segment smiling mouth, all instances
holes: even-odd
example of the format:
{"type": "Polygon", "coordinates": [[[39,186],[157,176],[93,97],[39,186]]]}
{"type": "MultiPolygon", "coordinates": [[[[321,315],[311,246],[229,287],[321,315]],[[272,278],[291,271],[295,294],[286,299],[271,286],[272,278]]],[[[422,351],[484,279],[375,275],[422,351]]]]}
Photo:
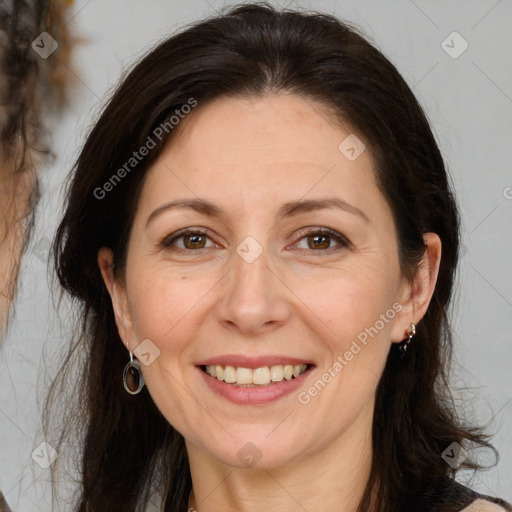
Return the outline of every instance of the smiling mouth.
{"type": "Polygon", "coordinates": [[[253,369],[241,367],[214,365],[204,365],[200,367],[205,373],[218,380],[237,387],[263,387],[280,383],[286,380],[292,380],[297,378],[314,366],[310,364],[293,365],[288,364],[286,365],[279,365],[265,366],[253,369]]]}

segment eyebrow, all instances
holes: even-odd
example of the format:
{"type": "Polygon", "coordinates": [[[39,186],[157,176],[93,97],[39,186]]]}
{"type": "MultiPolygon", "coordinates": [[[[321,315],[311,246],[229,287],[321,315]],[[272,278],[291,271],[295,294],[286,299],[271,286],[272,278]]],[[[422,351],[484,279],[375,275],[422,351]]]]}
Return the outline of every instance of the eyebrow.
{"type": "MultiPolygon", "coordinates": [[[[370,222],[366,214],[360,209],[337,197],[323,199],[303,200],[288,202],[282,205],[276,215],[276,220],[279,221],[287,217],[291,217],[299,214],[324,209],[337,209],[357,215],[367,222],[370,222]]],[[[152,220],[161,214],[167,211],[177,209],[189,209],[210,217],[222,218],[225,217],[223,210],[213,203],[204,199],[181,199],[165,203],[154,210],[148,217],[145,224],[146,229],[152,220]]]]}

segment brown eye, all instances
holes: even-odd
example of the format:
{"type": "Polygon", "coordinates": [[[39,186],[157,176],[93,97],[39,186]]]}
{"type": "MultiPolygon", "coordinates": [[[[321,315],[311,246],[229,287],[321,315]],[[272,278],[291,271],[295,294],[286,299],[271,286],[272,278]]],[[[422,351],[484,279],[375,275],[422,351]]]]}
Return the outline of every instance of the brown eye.
{"type": "Polygon", "coordinates": [[[307,237],[308,241],[312,241],[312,243],[308,243],[308,246],[312,249],[328,249],[330,245],[330,236],[328,235],[315,235],[313,236],[309,236],[307,237]]]}
{"type": "Polygon", "coordinates": [[[198,229],[189,229],[167,236],[159,245],[163,248],[179,252],[182,251],[189,251],[187,252],[209,248],[205,245],[209,237],[206,232],[198,229]]]}
{"type": "Polygon", "coordinates": [[[184,246],[188,249],[193,249],[204,248],[206,237],[202,235],[198,234],[192,234],[194,235],[189,235],[182,237],[184,241],[184,246]]]}
{"type": "Polygon", "coordinates": [[[320,253],[337,251],[350,246],[351,244],[348,239],[339,233],[324,228],[312,231],[301,233],[302,237],[299,242],[306,240],[307,247],[298,247],[301,249],[310,249],[306,252],[318,252],[320,253]],[[337,245],[337,247],[332,247],[333,240],[337,245]]]}

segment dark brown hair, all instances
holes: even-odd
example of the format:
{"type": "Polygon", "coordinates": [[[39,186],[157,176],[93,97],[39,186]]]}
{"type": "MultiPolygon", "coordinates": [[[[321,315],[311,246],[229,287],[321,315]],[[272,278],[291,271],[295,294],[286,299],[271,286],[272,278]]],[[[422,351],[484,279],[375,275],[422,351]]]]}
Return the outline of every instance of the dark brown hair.
{"type": "MultiPolygon", "coordinates": [[[[64,375],[68,374],[74,359],[83,365],[74,389],[74,407],[66,410],[64,435],[75,425],[81,452],[81,488],[76,511],[142,511],[153,491],[163,495],[162,511],[185,511],[192,482],[183,438],[158,411],[146,388],[136,398],[124,392],[120,378],[128,357],[116,327],[111,302],[97,264],[97,251],[105,245],[113,250],[115,276],[123,277],[128,239],[145,175],[174,132],[166,133],[140,164],[100,200],[94,193],[139,149],[158,126],[192,97],[202,106],[215,98],[290,92],[324,105],[337,120],[349,125],[371,151],[379,184],[393,211],[403,273],[411,279],[425,248],[422,233],[435,232],[441,238],[443,250],[438,282],[428,311],[418,326],[416,339],[399,364],[394,344],[378,386],[373,427],[373,466],[360,511],[368,510],[371,489],[378,485],[378,512],[415,509],[410,500],[430,481],[456,473],[440,456],[451,442],[494,448],[480,429],[463,425],[456,413],[447,382],[452,342],[447,316],[457,261],[459,241],[459,218],[444,163],[424,112],[396,68],[350,24],[324,14],[277,9],[262,3],[239,5],[224,13],[197,23],[158,44],[123,78],[89,135],[70,178],[65,214],[58,228],[53,247],[56,270],[61,285],[81,306],[81,325],[66,360],[64,375]]],[[[65,387],[61,379],[55,381],[48,404],[55,403],[65,387]]],[[[461,467],[479,469],[480,465],[469,457],[461,467]]]]}

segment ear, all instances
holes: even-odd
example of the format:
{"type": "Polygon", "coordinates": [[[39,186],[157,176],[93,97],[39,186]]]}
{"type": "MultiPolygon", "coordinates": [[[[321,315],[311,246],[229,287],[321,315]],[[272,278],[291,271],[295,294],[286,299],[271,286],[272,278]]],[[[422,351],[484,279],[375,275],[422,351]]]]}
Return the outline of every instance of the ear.
{"type": "Polygon", "coordinates": [[[98,252],[98,263],[102,276],[111,298],[115,319],[119,334],[125,345],[129,346],[132,353],[136,345],[135,341],[132,336],[133,328],[125,286],[117,281],[114,275],[113,268],[113,251],[107,247],[102,247],[98,252]]]}
{"type": "Polygon", "coordinates": [[[426,313],[432,297],[436,285],[441,258],[442,245],[439,236],[435,233],[424,233],[423,236],[425,244],[425,249],[423,257],[417,270],[412,282],[404,282],[399,302],[402,306],[401,310],[395,318],[395,322],[392,330],[391,337],[392,342],[398,343],[404,340],[411,323],[418,324],[426,313]]]}

